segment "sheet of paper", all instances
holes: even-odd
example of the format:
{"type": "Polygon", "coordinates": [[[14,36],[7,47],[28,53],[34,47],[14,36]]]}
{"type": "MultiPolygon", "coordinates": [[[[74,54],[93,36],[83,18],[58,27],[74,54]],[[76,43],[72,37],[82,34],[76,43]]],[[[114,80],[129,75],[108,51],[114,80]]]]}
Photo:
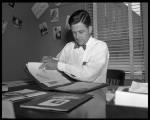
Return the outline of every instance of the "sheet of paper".
{"type": "Polygon", "coordinates": [[[40,91],[27,89],[23,89],[23,90],[14,91],[5,93],[3,95],[3,100],[7,100],[14,101],[18,100],[32,97],[42,95],[48,93],[46,92],[40,91]]]}
{"type": "Polygon", "coordinates": [[[145,93],[148,93],[148,83],[144,83],[133,81],[132,82],[131,87],[129,89],[130,92],[145,93]]]}
{"type": "Polygon", "coordinates": [[[38,92],[26,95],[26,96],[31,97],[42,95],[47,93],[45,92],[40,91],[42,92],[38,92]]]}
{"type": "Polygon", "coordinates": [[[36,90],[25,89],[16,91],[14,92],[24,94],[26,93],[30,93],[36,91],[36,90]]]}
{"type": "Polygon", "coordinates": [[[27,67],[30,73],[40,82],[44,84],[49,87],[55,86],[58,85],[62,85],[64,84],[71,83],[68,79],[63,76],[59,71],[55,70],[47,70],[39,69],[39,67],[40,67],[42,63],[36,62],[29,62],[27,65],[27,67]]]}

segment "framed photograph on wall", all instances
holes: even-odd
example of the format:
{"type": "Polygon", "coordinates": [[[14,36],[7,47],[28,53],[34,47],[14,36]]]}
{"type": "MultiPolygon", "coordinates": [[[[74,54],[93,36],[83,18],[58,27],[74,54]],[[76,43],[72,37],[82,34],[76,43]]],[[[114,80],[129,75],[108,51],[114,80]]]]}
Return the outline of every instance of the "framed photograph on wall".
{"type": "Polygon", "coordinates": [[[62,38],[61,33],[61,26],[56,26],[54,27],[53,28],[53,39],[56,40],[61,40],[61,36],[62,38]]]}
{"type": "Polygon", "coordinates": [[[42,22],[44,23],[39,24],[40,32],[41,32],[41,36],[46,36],[44,35],[48,34],[48,27],[46,22],[42,22]]]}
{"type": "Polygon", "coordinates": [[[19,18],[14,16],[13,15],[12,22],[14,25],[16,27],[20,29],[22,28],[23,21],[19,18]]]}
{"type": "Polygon", "coordinates": [[[50,14],[51,22],[55,22],[59,21],[59,9],[57,8],[52,9],[50,10],[50,14]]]}

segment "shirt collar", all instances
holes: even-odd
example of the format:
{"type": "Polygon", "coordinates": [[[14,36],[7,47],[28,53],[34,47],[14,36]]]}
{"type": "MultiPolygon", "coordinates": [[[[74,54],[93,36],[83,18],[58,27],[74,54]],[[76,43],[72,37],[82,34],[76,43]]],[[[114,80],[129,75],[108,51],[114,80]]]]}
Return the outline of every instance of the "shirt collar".
{"type": "MultiPolygon", "coordinates": [[[[84,51],[87,47],[88,46],[92,44],[93,42],[93,38],[94,37],[90,36],[88,41],[87,41],[85,45],[81,45],[84,49],[84,51]]],[[[75,50],[77,48],[79,48],[79,46],[76,42],[74,46],[75,50]]]]}
{"type": "Polygon", "coordinates": [[[93,41],[93,37],[91,35],[90,37],[86,44],[87,47],[91,45],[92,45],[93,41]]]}

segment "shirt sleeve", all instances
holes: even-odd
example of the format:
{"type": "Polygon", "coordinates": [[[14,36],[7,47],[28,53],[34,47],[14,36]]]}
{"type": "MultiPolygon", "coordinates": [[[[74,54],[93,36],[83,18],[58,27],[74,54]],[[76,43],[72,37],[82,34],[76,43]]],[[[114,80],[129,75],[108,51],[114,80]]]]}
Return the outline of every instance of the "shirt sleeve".
{"type": "Polygon", "coordinates": [[[85,81],[94,81],[97,77],[102,72],[104,68],[107,63],[109,54],[108,50],[107,45],[102,46],[96,45],[93,52],[90,54],[88,60],[82,62],[84,63],[80,66],[76,66],[59,61],[57,66],[59,70],[64,72],[71,77],[78,80],[85,81]]]}

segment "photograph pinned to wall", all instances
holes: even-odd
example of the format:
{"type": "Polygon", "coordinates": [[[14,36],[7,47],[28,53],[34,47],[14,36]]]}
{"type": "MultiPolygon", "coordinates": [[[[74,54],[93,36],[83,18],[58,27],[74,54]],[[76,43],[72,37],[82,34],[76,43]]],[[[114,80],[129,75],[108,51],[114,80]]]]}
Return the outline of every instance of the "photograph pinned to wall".
{"type": "Polygon", "coordinates": [[[4,20],[2,20],[2,34],[4,34],[6,30],[8,22],[4,20]]]}
{"type": "Polygon", "coordinates": [[[59,21],[59,9],[57,8],[52,9],[50,10],[50,14],[51,22],[55,22],[59,21]]]}
{"type": "Polygon", "coordinates": [[[8,4],[10,7],[14,8],[15,4],[15,2],[9,2],[8,4]]]}
{"type": "Polygon", "coordinates": [[[40,32],[41,32],[41,36],[44,36],[48,34],[48,27],[46,22],[42,22],[44,23],[39,24],[40,32]]]}
{"type": "Polygon", "coordinates": [[[23,23],[21,19],[17,17],[13,16],[12,21],[12,22],[14,25],[16,27],[20,29],[22,28],[22,25],[23,23]]]}
{"type": "Polygon", "coordinates": [[[48,9],[49,5],[49,4],[45,2],[43,3],[36,3],[31,7],[33,8],[31,8],[33,13],[37,19],[48,9]]]}
{"type": "Polygon", "coordinates": [[[63,3],[59,2],[56,2],[55,5],[57,6],[59,6],[63,3]]]}
{"type": "Polygon", "coordinates": [[[61,40],[61,26],[57,26],[53,27],[53,39],[56,40],[61,40]]]}
{"type": "Polygon", "coordinates": [[[70,30],[70,26],[68,22],[70,17],[70,15],[67,15],[66,18],[65,28],[66,30],[70,30]]]}

